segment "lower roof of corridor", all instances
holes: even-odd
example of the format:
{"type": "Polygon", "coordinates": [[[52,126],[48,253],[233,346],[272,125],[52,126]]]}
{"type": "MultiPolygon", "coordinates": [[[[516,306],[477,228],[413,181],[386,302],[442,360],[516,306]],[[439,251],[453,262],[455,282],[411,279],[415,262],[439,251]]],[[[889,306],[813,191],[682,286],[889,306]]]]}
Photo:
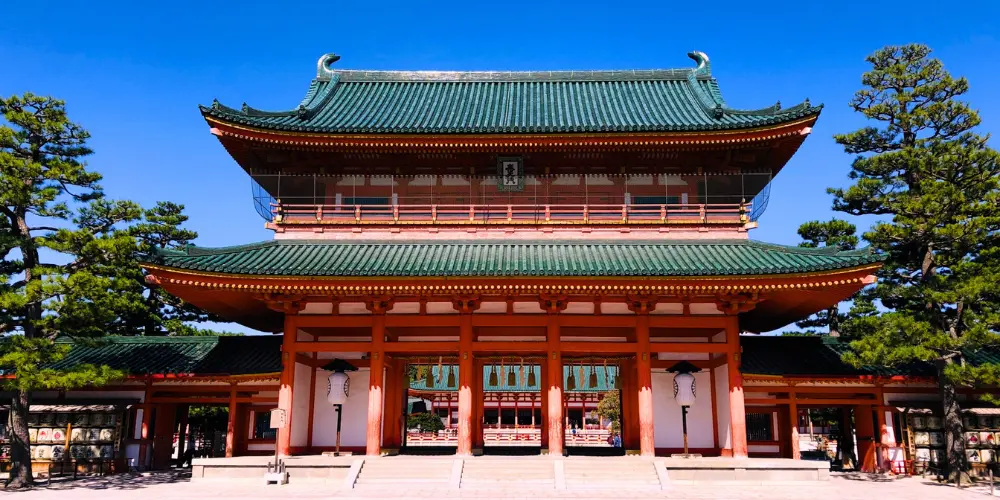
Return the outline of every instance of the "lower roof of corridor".
{"type": "MultiPolygon", "coordinates": [[[[254,335],[214,337],[111,337],[74,345],[68,356],[49,367],[64,368],[79,364],[99,364],[126,371],[130,376],[182,375],[188,376],[253,375],[275,374],[281,371],[281,335],[254,335]]],[[[836,377],[855,378],[861,376],[934,376],[934,367],[928,363],[916,363],[892,368],[854,367],[844,362],[840,356],[849,348],[847,344],[829,338],[817,336],[744,336],[740,337],[743,348],[742,373],[749,375],[836,377]]],[[[1000,363],[1000,346],[965,353],[968,364],[1000,363]]],[[[516,378],[520,380],[519,363],[509,363],[501,377],[506,379],[513,370],[516,378]]],[[[448,368],[442,377],[434,364],[434,379],[448,382],[448,368]]],[[[603,370],[598,370],[599,380],[606,384],[607,377],[603,370]]],[[[583,376],[589,379],[591,373],[584,368],[583,376]]],[[[487,382],[491,374],[484,372],[487,382]]],[[[587,385],[578,380],[577,386],[587,385]]]]}

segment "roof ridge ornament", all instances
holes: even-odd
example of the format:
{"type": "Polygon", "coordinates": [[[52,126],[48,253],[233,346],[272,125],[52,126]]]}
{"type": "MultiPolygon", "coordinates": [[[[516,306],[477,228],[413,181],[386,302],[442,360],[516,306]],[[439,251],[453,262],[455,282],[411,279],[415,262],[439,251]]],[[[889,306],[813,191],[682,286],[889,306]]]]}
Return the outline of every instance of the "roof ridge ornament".
{"type": "Polygon", "coordinates": [[[694,70],[695,74],[701,76],[711,76],[711,63],[707,54],[700,51],[690,51],[687,55],[697,63],[697,67],[694,70]]]}
{"type": "Polygon", "coordinates": [[[329,53],[321,56],[317,63],[317,72],[316,79],[327,81],[333,77],[334,72],[330,67],[342,57],[334,53],[329,53]]]}
{"type": "Polygon", "coordinates": [[[709,57],[704,52],[696,51],[692,51],[687,54],[687,56],[697,62],[697,67],[689,73],[687,79],[690,86],[704,110],[712,115],[716,119],[720,119],[724,117],[726,109],[723,103],[719,100],[718,96],[714,96],[704,89],[697,79],[703,77],[711,78],[711,65],[709,57]]]}

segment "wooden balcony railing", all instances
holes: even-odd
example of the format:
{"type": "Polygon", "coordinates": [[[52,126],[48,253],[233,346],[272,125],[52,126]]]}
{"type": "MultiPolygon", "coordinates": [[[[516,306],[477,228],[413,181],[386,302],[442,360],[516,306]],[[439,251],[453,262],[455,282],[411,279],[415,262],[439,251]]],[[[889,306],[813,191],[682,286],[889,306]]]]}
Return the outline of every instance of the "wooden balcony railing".
{"type": "Polygon", "coordinates": [[[742,224],[747,222],[751,207],[748,203],[736,204],[595,205],[575,204],[544,205],[381,205],[291,204],[271,203],[273,222],[277,224],[309,224],[342,225],[372,224],[379,225],[406,224],[455,225],[479,224],[486,225],[536,224],[742,224]]]}

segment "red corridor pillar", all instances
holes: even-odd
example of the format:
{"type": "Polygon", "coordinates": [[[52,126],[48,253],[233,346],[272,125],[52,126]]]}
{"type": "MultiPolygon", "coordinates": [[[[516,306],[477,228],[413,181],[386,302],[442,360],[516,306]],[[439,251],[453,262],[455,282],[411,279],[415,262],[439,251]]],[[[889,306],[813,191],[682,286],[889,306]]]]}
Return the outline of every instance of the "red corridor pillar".
{"type": "Polygon", "coordinates": [[[640,451],[641,456],[655,456],[654,423],[651,368],[649,318],[648,314],[639,314],[636,319],[636,339],[638,350],[636,358],[637,374],[640,451]]]}
{"type": "Polygon", "coordinates": [[[368,414],[366,434],[366,456],[379,456],[381,452],[381,438],[383,414],[384,386],[384,361],[385,318],[384,314],[373,314],[372,347],[370,359],[368,414]]]}
{"type": "Polygon", "coordinates": [[[859,466],[860,470],[864,472],[874,472],[878,469],[875,457],[875,427],[873,417],[873,408],[869,405],[857,405],[854,412],[855,424],[855,430],[857,438],[857,443],[859,466]]]}
{"type": "Polygon", "coordinates": [[[472,317],[470,313],[462,313],[460,317],[459,349],[458,439],[456,455],[468,456],[472,454],[473,440],[473,409],[474,403],[472,386],[473,386],[475,366],[472,348],[473,338],[472,317]]]}
{"type": "Polygon", "coordinates": [[[295,345],[297,334],[297,328],[294,322],[294,315],[286,313],[282,349],[282,369],[278,399],[278,409],[284,411],[285,417],[284,425],[277,430],[277,452],[279,456],[285,457],[290,456],[290,447],[293,391],[295,367],[295,345]]]}
{"type": "Polygon", "coordinates": [[[790,420],[789,424],[791,441],[790,442],[791,458],[797,460],[801,458],[799,437],[798,428],[798,409],[796,401],[796,396],[794,392],[789,394],[790,399],[789,408],[789,416],[790,420]]]}
{"type": "Polygon", "coordinates": [[[729,381],[732,452],[734,458],[748,458],[748,453],[745,408],[745,401],[740,368],[741,350],[739,340],[738,318],[730,315],[726,330],[726,338],[730,348],[728,355],[728,375],[729,381]]]}
{"type": "Polygon", "coordinates": [[[547,378],[545,386],[547,390],[547,413],[548,449],[550,455],[563,455],[564,451],[563,392],[563,372],[560,343],[560,327],[558,321],[558,315],[550,313],[548,317],[547,332],[548,352],[546,358],[546,374],[547,378]]]}

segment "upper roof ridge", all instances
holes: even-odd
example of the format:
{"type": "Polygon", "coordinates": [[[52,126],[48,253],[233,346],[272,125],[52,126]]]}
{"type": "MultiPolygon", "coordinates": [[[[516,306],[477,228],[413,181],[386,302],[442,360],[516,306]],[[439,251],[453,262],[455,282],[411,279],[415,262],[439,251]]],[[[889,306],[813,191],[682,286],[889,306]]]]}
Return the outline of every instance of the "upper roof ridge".
{"type": "Polygon", "coordinates": [[[444,133],[448,134],[657,132],[749,129],[817,116],[821,107],[807,102],[783,110],[779,104],[751,111],[728,107],[711,72],[711,63],[705,52],[693,51],[687,55],[697,63],[694,68],[668,69],[533,71],[401,71],[334,69],[332,65],[341,59],[337,54],[325,54],[317,62],[317,71],[304,98],[296,108],[280,111],[263,111],[244,104],[240,109],[225,106],[217,101],[200,109],[205,116],[254,128],[311,133],[392,134],[444,133]]]}
{"type": "MultiPolygon", "coordinates": [[[[341,59],[339,55],[331,53],[320,57],[317,63],[317,81],[330,81],[338,77],[345,82],[392,82],[409,81],[448,82],[489,81],[506,82],[573,81],[632,81],[655,80],[685,80],[693,73],[698,73],[697,78],[711,79],[710,68],[700,66],[696,68],[602,70],[529,70],[515,71],[473,70],[469,71],[429,70],[379,70],[333,69],[332,65],[341,59]]],[[[688,54],[699,54],[707,63],[708,57],[699,51],[688,54]]]]}

